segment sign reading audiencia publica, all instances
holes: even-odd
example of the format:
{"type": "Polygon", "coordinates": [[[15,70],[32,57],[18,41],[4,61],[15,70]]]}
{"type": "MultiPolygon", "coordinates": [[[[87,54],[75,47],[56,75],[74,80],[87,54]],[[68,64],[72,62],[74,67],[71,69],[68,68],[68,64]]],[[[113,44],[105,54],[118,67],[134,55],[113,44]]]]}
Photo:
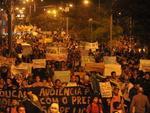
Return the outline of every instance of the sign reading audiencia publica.
{"type": "MultiPolygon", "coordinates": [[[[87,106],[90,102],[90,88],[72,87],[65,87],[60,89],[50,88],[39,88],[39,87],[31,89],[34,95],[35,94],[38,98],[40,103],[41,103],[44,113],[48,113],[48,108],[53,102],[59,103],[60,108],[60,112],[63,113],[83,113],[85,109],[86,111],[87,106]]],[[[26,90],[0,90],[0,100],[3,104],[4,105],[10,105],[12,99],[16,99],[22,101],[23,99],[23,98],[27,97],[27,95],[26,90]]]]}

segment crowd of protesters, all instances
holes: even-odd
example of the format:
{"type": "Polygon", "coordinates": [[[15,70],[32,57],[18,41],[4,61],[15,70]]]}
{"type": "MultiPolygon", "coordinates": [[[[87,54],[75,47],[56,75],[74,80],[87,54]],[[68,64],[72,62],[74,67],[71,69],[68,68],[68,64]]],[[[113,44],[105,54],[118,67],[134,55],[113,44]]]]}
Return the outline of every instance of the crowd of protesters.
{"type": "MultiPolygon", "coordinates": [[[[95,52],[89,51],[89,55],[95,58],[95,63],[103,62],[103,57],[106,56],[114,55],[117,57],[117,61],[121,66],[122,70],[122,74],[118,77],[115,71],[111,73],[111,76],[103,78],[99,77],[98,81],[110,81],[113,89],[113,94],[112,98],[106,99],[101,98],[99,90],[98,93],[93,93],[93,97],[91,97],[91,104],[87,108],[85,112],[90,113],[150,113],[150,106],[149,102],[150,98],[150,73],[139,70],[140,59],[143,58],[145,53],[133,48],[127,46],[128,44],[127,39],[121,40],[122,45],[119,49],[118,47],[111,49],[106,45],[102,44],[95,52]]],[[[46,68],[40,69],[32,69],[32,73],[28,73],[27,71],[23,71],[23,72],[16,76],[11,74],[9,66],[2,65],[0,69],[0,89],[8,90],[15,89],[30,88],[35,87],[60,88],[65,87],[70,85],[73,86],[91,87],[92,90],[94,90],[91,85],[93,82],[91,78],[92,74],[98,73],[101,77],[103,73],[91,72],[86,72],[85,76],[81,79],[79,75],[73,74],[76,72],[85,72],[84,67],[81,66],[82,61],[81,60],[81,56],[82,58],[81,52],[79,48],[80,44],[72,39],[66,40],[64,45],[64,40],[61,39],[57,33],[53,33],[54,40],[55,44],[63,45],[67,46],[68,50],[68,57],[67,61],[46,61],[46,68]],[[71,72],[70,79],[70,83],[64,83],[59,79],[53,80],[54,72],[59,70],[59,71],[63,71],[70,70],[71,72]]],[[[30,63],[35,59],[45,58],[46,48],[47,45],[39,42],[40,38],[38,38],[29,34],[26,34],[21,37],[23,41],[30,42],[32,47],[32,54],[25,56],[19,57],[23,50],[22,45],[14,43],[14,47],[12,51],[12,56],[16,58],[15,65],[17,65],[23,62],[30,63]]],[[[17,102],[17,100],[12,100],[12,106],[5,109],[2,113],[25,113],[25,107],[17,102]]],[[[8,47],[5,45],[7,41],[3,41],[3,46],[0,47],[0,52],[1,56],[8,57],[9,53],[8,47]]],[[[54,107],[50,107],[50,113],[59,113],[59,104],[54,103],[55,108],[56,106],[56,111],[53,112],[54,107]]]]}

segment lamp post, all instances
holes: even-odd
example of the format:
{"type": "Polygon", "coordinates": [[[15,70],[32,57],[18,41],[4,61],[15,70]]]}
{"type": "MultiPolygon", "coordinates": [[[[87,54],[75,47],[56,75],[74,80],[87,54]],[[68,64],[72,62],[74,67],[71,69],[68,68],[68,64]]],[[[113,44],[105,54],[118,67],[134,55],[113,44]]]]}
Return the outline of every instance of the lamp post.
{"type": "Polygon", "coordinates": [[[72,9],[73,5],[74,4],[65,4],[67,5],[63,8],[64,7],[59,7],[59,9],[66,13],[66,33],[68,39],[69,33],[69,19],[68,14],[70,10],[71,7],[72,9]]]}
{"type": "Polygon", "coordinates": [[[93,35],[92,37],[93,29],[93,18],[91,18],[87,21],[89,21],[90,33],[90,37],[92,43],[93,35]]]}
{"type": "Polygon", "coordinates": [[[6,9],[8,20],[8,46],[9,52],[9,56],[11,56],[12,50],[12,34],[13,26],[12,28],[13,22],[12,21],[13,11],[14,7],[13,9],[14,3],[14,1],[12,0],[8,0],[10,1],[7,1],[6,5],[7,3],[7,7],[6,8],[8,9],[6,9]]]}

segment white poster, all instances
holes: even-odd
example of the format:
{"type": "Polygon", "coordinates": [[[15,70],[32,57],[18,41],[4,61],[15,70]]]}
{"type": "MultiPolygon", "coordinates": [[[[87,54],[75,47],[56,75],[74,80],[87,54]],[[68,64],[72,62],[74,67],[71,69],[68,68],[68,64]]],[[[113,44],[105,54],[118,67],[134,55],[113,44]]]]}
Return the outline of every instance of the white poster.
{"type": "Polygon", "coordinates": [[[140,70],[143,70],[145,72],[150,72],[150,60],[142,59],[140,61],[140,70]]]}
{"type": "Polygon", "coordinates": [[[117,64],[105,64],[104,75],[107,76],[111,76],[111,72],[114,71],[115,71],[117,76],[120,76],[122,71],[121,69],[121,65],[117,64]]]}
{"type": "Polygon", "coordinates": [[[53,77],[54,80],[59,79],[62,81],[60,82],[67,82],[67,84],[70,80],[70,76],[71,72],[69,71],[55,71],[54,74],[54,79],[53,77]]]}
{"type": "Polygon", "coordinates": [[[110,82],[101,82],[99,83],[101,96],[104,98],[111,98],[112,96],[112,88],[110,82]]]}
{"type": "Polygon", "coordinates": [[[46,68],[46,59],[36,59],[32,60],[33,62],[33,68],[46,68]]]}

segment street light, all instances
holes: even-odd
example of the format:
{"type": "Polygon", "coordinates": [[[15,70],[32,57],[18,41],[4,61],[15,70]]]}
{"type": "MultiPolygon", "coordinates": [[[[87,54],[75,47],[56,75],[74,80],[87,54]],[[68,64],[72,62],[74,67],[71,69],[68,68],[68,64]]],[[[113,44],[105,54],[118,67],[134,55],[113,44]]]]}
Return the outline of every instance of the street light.
{"type": "Polygon", "coordinates": [[[83,4],[85,5],[89,5],[90,4],[90,0],[83,0],[83,4]]]}
{"type": "Polygon", "coordinates": [[[69,7],[73,7],[73,4],[69,4],[69,7]]]}
{"type": "Polygon", "coordinates": [[[93,28],[93,18],[89,18],[89,20],[87,21],[89,21],[90,33],[91,37],[90,35],[91,41],[92,41],[93,36],[92,38],[93,28]]]}
{"type": "MultiPolygon", "coordinates": [[[[66,4],[66,6],[64,7],[59,7],[59,9],[67,14],[68,13],[69,13],[71,7],[72,9],[73,5],[74,4],[66,4]]],[[[66,33],[68,39],[69,33],[69,18],[70,17],[66,16],[66,33]]]]}

